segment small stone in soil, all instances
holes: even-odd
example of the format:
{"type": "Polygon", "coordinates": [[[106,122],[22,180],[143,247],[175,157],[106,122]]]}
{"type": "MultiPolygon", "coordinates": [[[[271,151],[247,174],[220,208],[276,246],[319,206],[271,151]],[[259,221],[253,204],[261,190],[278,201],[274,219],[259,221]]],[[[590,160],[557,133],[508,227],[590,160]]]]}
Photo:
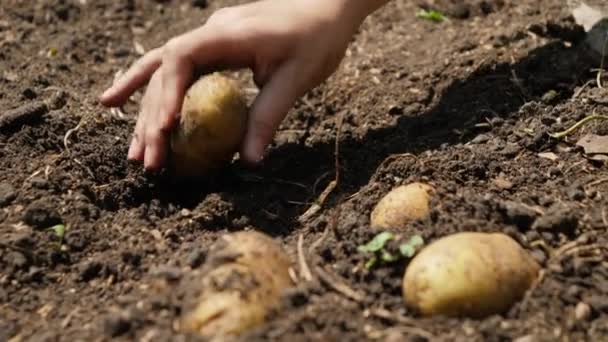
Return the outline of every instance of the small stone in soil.
{"type": "Polygon", "coordinates": [[[585,321],[589,319],[591,315],[591,309],[589,305],[584,302],[580,302],[576,305],[575,310],[575,317],[577,321],[585,321]]]}
{"type": "Polygon", "coordinates": [[[506,201],[500,204],[504,217],[507,223],[515,224],[519,229],[527,229],[532,223],[538,214],[533,210],[522,204],[516,202],[510,201],[506,201]]]}
{"type": "Polygon", "coordinates": [[[61,223],[61,219],[59,214],[55,208],[51,204],[46,201],[38,200],[39,201],[32,202],[26,209],[24,213],[23,219],[25,223],[35,228],[40,229],[48,228],[56,224],[61,223]]]}
{"type": "Polygon", "coordinates": [[[49,184],[47,180],[43,178],[39,177],[35,177],[30,180],[32,187],[40,189],[47,189],[49,184]]]}
{"type": "Polygon", "coordinates": [[[44,273],[42,268],[36,267],[31,267],[27,275],[27,279],[32,282],[40,282],[42,281],[44,277],[44,273]]]}
{"type": "Polygon", "coordinates": [[[122,253],[122,258],[123,262],[124,262],[131,265],[131,266],[138,267],[141,263],[141,255],[127,251],[122,253]]]}
{"type": "Polygon", "coordinates": [[[16,192],[14,188],[11,184],[7,183],[0,183],[0,207],[3,207],[11,203],[16,197],[16,192]]]}
{"type": "Polygon", "coordinates": [[[605,296],[597,295],[593,295],[591,296],[586,298],[585,302],[587,302],[591,307],[594,311],[599,313],[602,312],[608,312],[608,300],[605,296]]]}
{"type": "Polygon", "coordinates": [[[108,335],[114,338],[123,335],[128,332],[131,328],[131,322],[124,317],[122,317],[119,315],[113,315],[106,318],[104,322],[104,332],[108,335]]]}
{"type": "Polygon", "coordinates": [[[101,271],[103,266],[102,264],[96,261],[90,261],[84,263],[79,267],[79,271],[80,279],[83,281],[87,282],[97,277],[101,271]]]}
{"type": "Polygon", "coordinates": [[[585,197],[585,193],[583,188],[581,184],[577,184],[575,185],[570,187],[567,191],[567,195],[571,200],[578,201],[583,200],[585,197]]]}
{"type": "Polygon", "coordinates": [[[150,272],[152,276],[163,278],[168,281],[176,281],[180,279],[182,274],[181,273],[180,269],[176,267],[164,265],[165,266],[159,266],[158,268],[154,269],[150,272]]]}
{"type": "Polygon", "coordinates": [[[194,269],[199,267],[204,262],[206,258],[206,254],[204,250],[200,248],[195,248],[194,250],[189,253],[187,258],[187,262],[190,267],[194,269]]]}
{"type": "Polygon", "coordinates": [[[22,269],[28,266],[28,261],[25,255],[24,256],[21,252],[15,251],[8,253],[7,257],[6,258],[7,262],[13,266],[18,269],[22,269]]]}
{"type": "Polygon", "coordinates": [[[513,342],[536,342],[539,340],[534,336],[536,335],[527,335],[520,337],[513,340],[513,342]]]}

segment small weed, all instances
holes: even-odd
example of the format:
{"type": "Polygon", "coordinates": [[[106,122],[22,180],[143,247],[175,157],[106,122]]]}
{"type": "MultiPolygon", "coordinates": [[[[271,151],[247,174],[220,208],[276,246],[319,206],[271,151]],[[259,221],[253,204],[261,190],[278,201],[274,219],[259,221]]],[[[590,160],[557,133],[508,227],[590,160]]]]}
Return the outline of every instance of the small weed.
{"type": "Polygon", "coordinates": [[[374,238],[364,245],[358,247],[358,251],[364,253],[371,253],[372,257],[366,262],[365,267],[369,269],[375,266],[378,262],[387,263],[391,263],[404,258],[408,259],[413,257],[420,248],[424,245],[424,241],[421,236],[415,235],[406,242],[399,245],[399,251],[396,253],[392,253],[385,248],[387,243],[392,240],[397,238],[395,235],[389,232],[382,232],[374,237],[374,238]]]}
{"type": "Polygon", "coordinates": [[[48,228],[48,230],[52,230],[57,238],[58,240],[58,249],[61,249],[62,245],[63,245],[66,228],[64,224],[59,224],[52,227],[48,228]]]}
{"type": "Polygon", "coordinates": [[[441,22],[445,20],[445,18],[444,14],[438,11],[434,10],[429,10],[421,9],[416,12],[416,17],[419,18],[435,22],[441,22]]]}

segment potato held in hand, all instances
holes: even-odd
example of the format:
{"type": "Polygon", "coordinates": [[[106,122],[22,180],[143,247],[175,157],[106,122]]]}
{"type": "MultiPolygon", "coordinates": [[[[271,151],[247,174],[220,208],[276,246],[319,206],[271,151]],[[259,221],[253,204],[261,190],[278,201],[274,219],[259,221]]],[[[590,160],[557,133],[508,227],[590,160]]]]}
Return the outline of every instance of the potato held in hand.
{"type": "Polygon", "coordinates": [[[193,84],[186,92],[181,111],[181,116],[179,124],[171,134],[171,160],[174,171],[179,177],[194,178],[206,175],[230,161],[240,144],[245,133],[247,118],[247,104],[237,82],[218,73],[213,73],[202,77],[193,84]]]}
{"type": "Polygon", "coordinates": [[[290,260],[278,243],[266,235],[256,232],[240,232],[223,236],[212,248],[208,260],[203,267],[201,277],[191,285],[195,290],[191,298],[195,302],[185,305],[185,313],[180,326],[183,331],[194,332],[203,336],[222,340],[230,336],[235,336],[263,322],[268,314],[279,306],[282,292],[293,285],[288,272],[290,260]]]}
{"type": "Polygon", "coordinates": [[[538,264],[518,243],[506,235],[497,233],[478,233],[466,232],[456,234],[439,239],[422,250],[412,261],[407,268],[403,281],[403,293],[406,304],[418,310],[424,315],[466,316],[476,318],[503,313],[522,297],[535,280],[539,270],[538,264]]]}
{"type": "Polygon", "coordinates": [[[371,213],[371,223],[372,227],[386,229],[397,229],[405,227],[410,222],[419,219],[425,218],[429,213],[429,203],[434,189],[429,185],[422,183],[411,183],[411,184],[400,186],[393,189],[381,199],[371,213]]]}

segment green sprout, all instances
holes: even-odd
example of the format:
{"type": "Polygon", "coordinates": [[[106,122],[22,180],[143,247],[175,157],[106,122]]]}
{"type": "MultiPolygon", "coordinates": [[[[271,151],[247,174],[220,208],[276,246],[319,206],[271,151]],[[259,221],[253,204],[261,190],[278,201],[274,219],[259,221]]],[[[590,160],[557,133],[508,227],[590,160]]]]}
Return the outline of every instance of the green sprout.
{"type": "Polygon", "coordinates": [[[53,231],[56,237],[57,237],[59,241],[59,245],[60,247],[63,243],[66,228],[64,224],[59,224],[49,228],[48,229],[53,231]]]}
{"type": "Polygon", "coordinates": [[[396,255],[390,252],[385,249],[386,244],[391,240],[395,239],[395,235],[389,232],[382,232],[374,237],[374,238],[364,245],[358,247],[358,251],[364,253],[371,253],[372,257],[366,262],[365,267],[369,269],[376,265],[379,261],[385,263],[391,263],[404,258],[412,258],[424,243],[424,241],[421,236],[417,235],[411,237],[409,241],[400,245],[399,248],[399,253],[396,255]]]}
{"type": "Polygon", "coordinates": [[[413,257],[420,248],[424,245],[424,241],[422,237],[418,235],[414,235],[416,236],[411,237],[409,241],[399,246],[399,250],[402,256],[409,258],[413,257]]]}
{"type": "Polygon", "coordinates": [[[444,14],[438,11],[434,10],[429,10],[421,9],[416,12],[416,17],[419,18],[435,22],[441,22],[446,19],[445,18],[444,14]]]}
{"type": "Polygon", "coordinates": [[[370,252],[372,253],[377,252],[383,249],[387,242],[394,238],[393,234],[389,232],[382,232],[376,236],[366,244],[358,247],[359,252],[370,252]]]}

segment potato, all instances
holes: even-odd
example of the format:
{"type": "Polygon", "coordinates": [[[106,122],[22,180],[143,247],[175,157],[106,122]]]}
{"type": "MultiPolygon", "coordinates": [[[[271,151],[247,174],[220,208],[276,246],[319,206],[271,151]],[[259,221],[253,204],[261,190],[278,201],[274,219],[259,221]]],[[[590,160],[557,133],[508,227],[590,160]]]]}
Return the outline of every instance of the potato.
{"type": "Polygon", "coordinates": [[[419,219],[425,218],[429,213],[429,203],[434,190],[432,186],[422,183],[416,182],[394,188],[379,201],[371,213],[371,223],[372,227],[384,229],[396,229],[403,228],[410,222],[419,219]]]}
{"type": "Polygon", "coordinates": [[[195,278],[193,299],[195,303],[187,303],[185,312],[180,323],[180,329],[185,332],[194,332],[204,337],[222,340],[231,336],[236,336],[263,322],[268,314],[279,307],[283,291],[293,285],[288,271],[291,264],[290,259],[278,243],[271,238],[259,232],[248,231],[225,235],[211,248],[207,262],[203,265],[200,277],[195,278]]]}
{"type": "Polygon", "coordinates": [[[238,148],[244,136],[246,127],[248,109],[245,97],[241,92],[237,82],[219,73],[213,73],[201,77],[187,90],[182,106],[179,124],[172,132],[170,141],[171,151],[171,164],[176,175],[186,178],[195,178],[204,176],[216,170],[231,160],[238,148]]]}
{"type": "Polygon", "coordinates": [[[507,235],[496,233],[482,233],[464,232],[442,238],[424,248],[410,263],[403,278],[402,289],[406,304],[427,316],[432,315],[463,316],[478,318],[505,312],[517,301],[521,299],[537,277],[539,266],[535,261],[520,245],[507,235]]]}

